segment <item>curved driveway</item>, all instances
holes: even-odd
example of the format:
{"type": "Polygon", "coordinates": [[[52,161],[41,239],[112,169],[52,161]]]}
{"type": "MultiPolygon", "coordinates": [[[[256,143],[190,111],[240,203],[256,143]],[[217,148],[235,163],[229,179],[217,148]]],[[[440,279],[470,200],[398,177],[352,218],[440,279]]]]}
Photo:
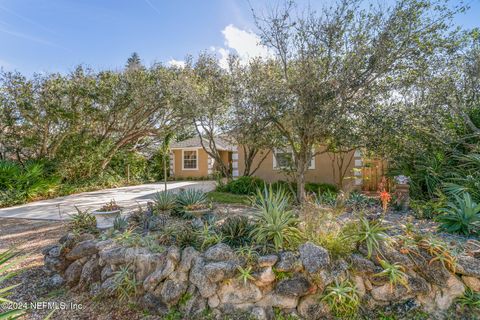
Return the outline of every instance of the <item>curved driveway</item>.
{"type": "MultiPolygon", "coordinates": [[[[22,205],[0,209],[0,218],[17,218],[47,220],[61,220],[68,219],[69,215],[76,212],[75,206],[82,210],[95,210],[113,199],[121,206],[127,208],[134,208],[135,206],[142,205],[151,200],[156,192],[164,189],[164,183],[156,183],[152,184],[147,184],[94,191],[81,193],[52,199],[37,201],[22,205]]],[[[176,192],[183,188],[189,188],[200,189],[206,191],[212,191],[215,187],[215,182],[211,181],[175,181],[167,183],[167,189],[176,192]]]]}

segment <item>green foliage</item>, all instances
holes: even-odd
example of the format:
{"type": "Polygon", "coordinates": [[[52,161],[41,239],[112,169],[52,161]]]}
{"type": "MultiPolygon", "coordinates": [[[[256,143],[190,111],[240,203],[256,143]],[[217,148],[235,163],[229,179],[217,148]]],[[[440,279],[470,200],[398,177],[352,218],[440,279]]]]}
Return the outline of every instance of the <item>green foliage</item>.
{"type": "Polygon", "coordinates": [[[391,285],[392,290],[398,284],[402,285],[409,290],[408,281],[408,277],[405,272],[405,267],[398,263],[389,263],[388,261],[381,259],[378,260],[383,270],[373,276],[378,277],[386,277],[391,285]]]}
{"type": "Polygon", "coordinates": [[[179,192],[177,196],[177,205],[186,210],[191,210],[204,209],[208,207],[208,199],[206,193],[201,190],[193,189],[186,189],[179,192]]]}
{"type": "Polygon", "coordinates": [[[346,201],[346,205],[354,210],[361,210],[373,203],[372,199],[359,192],[354,192],[350,193],[346,201]]]}
{"type": "Polygon", "coordinates": [[[140,285],[135,278],[135,273],[130,270],[128,266],[121,266],[119,270],[114,273],[113,278],[113,284],[114,284],[112,289],[114,294],[118,297],[121,302],[126,302],[137,294],[140,285]]]}
{"type": "Polygon", "coordinates": [[[294,212],[289,209],[289,198],[286,192],[281,189],[274,191],[271,186],[267,188],[266,185],[263,191],[258,190],[257,195],[254,201],[254,205],[257,210],[253,217],[254,225],[251,235],[258,244],[267,246],[272,244],[277,251],[282,249],[293,248],[297,245],[302,237],[300,230],[297,227],[299,221],[294,212]]]}
{"type": "Polygon", "coordinates": [[[125,231],[128,226],[129,225],[128,220],[126,217],[118,216],[116,217],[115,218],[113,224],[113,229],[119,231],[125,231]]]}
{"type": "Polygon", "coordinates": [[[338,192],[338,188],[335,185],[326,183],[312,183],[310,182],[305,184],[305,190],[307,193],[311,193],[320,194],[327,192],[336,193],[338,192]]]}
{"type": "Polygon", "coordinates": [[[253,226],[249,221],[248,217],[242,216],[235,216],[231,217],[227,217],[218,229],[219,233],[223,236],[223,241],[233,247],[239,247],[249,243],[250,241],[250,233],[252,232],[253,226]]]}
{"type": "Polygon", "coordinates": [[[464,295],[456,299],[456,302],[463,307],[465,307],[480,311],[480,294],[479,292],[475,292],[469,288],[467,288],[464,293],[464,295]]]}
{"type": "Polygon", "coordinates": [[[169,191],[160,191],[162,192],[157,192],[154,197],[154,208],[158,211],[169,211],[174,209],[177,205],[177,197],[173,192],[169,191]]]}
{"type": "Polygon", "coordinates": [[[254,195],[259,188],[263,188],[265,182],[259,178],[255,177],[247,176],[243,176],[231,181],[226,184],[223,189],[218,191],[224,191],[229,192],[234,194],[249,195],[254,195]]]}
{"type": "Polygon", "coordinates": [[[462,198],[454,194],[455,202],[448,202],[446,207],[440,210],[444,213],[437,217],[438,220],[441,224],[441,229],[451,233],[458,233],[466,235],[477,235],[480,231],[480,205],[473,201],[469,193],[464,193],[462,198]]]}
{"type": "Polygon", "coordinates": [[[161,246],[157,240],[154,235],[142,235],[133,231],[133,229],[129,229],[120,234],[115,237],[115,241],[127,247],[143,247],[154,253],[161,253],[165,251],[165,247],[161,246]]]}
{"type": "Polygon", "coordinates": [[[254,265],[257,261],[260,255],[259,254],[252,246],[245,245],[245,246],[240,247],[236,250],[236,254],[241,258],[243,259],[247,266],[248,265],[254,265]]]}
{"type": "Polygon", "coordinates": [[[69,229],[78,234],[85,233],[96,233],[99,231],[96,227],[96,219],[94,215],[86,210],[83,211],[76,207],[75,208],[77,212],[71,215],[71,219],[69,223],[69,229]]]}
{"type": "Polygon", "coordinates": [[[244,268],[240,266],[238,266],[237,269],[239,273],[238,279],[242,281],[243,285],[246,286],[249,280],[250,281],[254,281],[255,279],[252,274],[252,267],[250,266],[248,266],[244,268]]]}
{"type": "Polygon", "coordinates": [[[328,286],[325,290],[324,295],[321,300],[327,303],[332,313],[336,316],[342,319],[348,319],[352,318],[357,314],[358,308],[360,304],[360,299],[356,288],[348,279],[340,283],[336,282],[328,286]]]}
{"type": "Polygon", "coordinates": [[[203,251],[204,250],[214,245],[222,242],[223,238],[222,234],[217,233],[213,227],[207,224],[204,224],[203,228],[195,231],[196,235],[196,239],[198,246],[199,249],[203,251]]]}
{"type": "Polygon", "coordinates": [[[279,281],[286,279],[288,279],[292,277],[293,276],[293,272],[284,271],[280,271],[273,267],[272,270],[275,275],[275,278],[279,281]]]}
{"type": "Polygon", "coordinates": [[[350,230],[346,237],[348,239],[352,239],[357,243],[357,247],[363,244],[366,246],[368,253],[368,258],[370,258],[373,252],[373,251],[380,252],[380,245],[385,242],[388,236],[385,232],[388,228],[381,225],[381,223],[377,221],[371,222],[366,218],[362,217],[358,226],[355,230],[350,230]]]}
{"type": "Polygon", "coordinates": [[[248,205],[250,204],[250,200],[249,196],[245,195],[234,194],[226,192],[213,191],[206,194],[211,202],[219,203],[232,204],[237,204],[248,205]]]}
{"type": "Polygon", "coordinates": [[[0,206],[13,205],[45,197],[47,197],[57,189],[59,184],[59,178],[53,175],[49,170],[48,163],[41,161],[29,161],[23,165],[12,161],[0,160],[0,206]]]}
{"type": "Polygon", "coordinates": [[[438,199],[426,201],[422,200],[410,200],[410,206],[416,218],[421,219],[431,219],[437,216],[440,212],[441,208],[445,205],[444,201],[438,199]]]}
{"type": "MultiPolygon", "coordinates": [[[[7,298],[12,289],[13,289],[21,284],[6,286],[2,285],[5,281],[13,277],[19,273],[17,272],[9,272],[9,268],[10,269],[19,263],[19,260],[15,260],[17,253],[11,250],[6,250],[8,251],[0,252],[0,304],[10,302],[7,298]]],[[[11,319],[16,319],[25,313],[24,310],[17,310],[9,310],[4,312],[0,312],[0,319],[10,320],[11,319]]]]}
{"type": "Polygon", "coordinates": [[[314,194],[314,202],[318,205],[325,205],[331,207],[335,207],[337,204],[337,200],[338,194],[329,190],[326,190],[328,191],[322,193],[314,194]]]}
{"type": "Polygon", "coordinates": [[[456,258],[450,249],[449,245],[441,239],[430,235],[429,235],[418,240],[417,244],[418,248],[425,250],[433,258],[429,260],[429,264],[433,263],[436,261],[442,264],[444,268],[449,270],[454,273],[456,269],[456,258]]]}

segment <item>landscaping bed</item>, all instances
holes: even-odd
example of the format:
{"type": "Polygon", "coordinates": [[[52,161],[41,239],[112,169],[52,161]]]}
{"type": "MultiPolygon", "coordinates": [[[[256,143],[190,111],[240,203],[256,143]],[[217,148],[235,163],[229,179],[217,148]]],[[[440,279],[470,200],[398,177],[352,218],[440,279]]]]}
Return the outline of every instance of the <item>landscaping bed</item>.
{"type": "Polygon", "coordinates": [[[113,299],[149,314],[172,319],[192,318],[271,319],[318,319],[335,318],[348,319],[358,317],[385,319],[413,319],[448,318],[467,319],[478,317],[478,291],[480,287],[480,257],[476,241],[465,237],[448,238],[437,234],[437,225],[405,217],[408,213],[383,212],[381,207],[371,201],[348,203],[343,208],[320,201],[309,201],[301,206],[293,206],[287,202],[287,193],[265,189],[253,201],[253,207],[206,205],[205,195],[189,195],[179,202],[176,195],[165,193],[159,194],[154,204],[116,221],[114,227],[101,233],[91,226],[72,225],[72,232],[64,235],[57,244],[45,249],[45,266],[51,283],[54,279],[58,287],[91,296],[93,300],[113,299]],[[209,212],[200,216],[191,215],[193,208],[210,208],[209,212]],[[275,221],[265,221],[273,217],[281,222],[277,233],[269,229],[275,221]]]}

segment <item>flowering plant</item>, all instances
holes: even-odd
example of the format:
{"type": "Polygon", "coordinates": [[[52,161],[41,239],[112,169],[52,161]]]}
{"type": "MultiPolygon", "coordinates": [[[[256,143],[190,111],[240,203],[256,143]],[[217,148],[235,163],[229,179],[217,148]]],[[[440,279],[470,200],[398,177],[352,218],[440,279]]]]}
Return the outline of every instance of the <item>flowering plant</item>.
{"type": "Polygon", "coordinates": [[[380,199],[382,204],[383,212],[386,213],[389,204],[392,198],[390,193],[388,191],[384,190],[380,192],[380,199]]]}

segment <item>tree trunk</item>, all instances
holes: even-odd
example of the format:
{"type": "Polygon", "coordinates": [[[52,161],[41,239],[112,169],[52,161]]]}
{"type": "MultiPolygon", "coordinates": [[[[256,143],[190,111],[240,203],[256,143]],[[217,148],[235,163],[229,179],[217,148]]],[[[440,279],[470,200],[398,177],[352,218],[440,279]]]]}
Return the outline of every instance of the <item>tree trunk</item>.
{"type": "Polygon", "coordinates": [[[164,160],[163,158],[164,166],[164,190],[166,193],[167,189],[167,162],[166,151],[163,156],[164,160]]]}
{"type": "Polygon", "coordinates": [[[296,179],[297,185],[297,199],[299,203],[303,203],[305,200],[306,195],[305,192],[305,173],[307,166],[305,157],[302,154],[297,161],[296,179]]]}

